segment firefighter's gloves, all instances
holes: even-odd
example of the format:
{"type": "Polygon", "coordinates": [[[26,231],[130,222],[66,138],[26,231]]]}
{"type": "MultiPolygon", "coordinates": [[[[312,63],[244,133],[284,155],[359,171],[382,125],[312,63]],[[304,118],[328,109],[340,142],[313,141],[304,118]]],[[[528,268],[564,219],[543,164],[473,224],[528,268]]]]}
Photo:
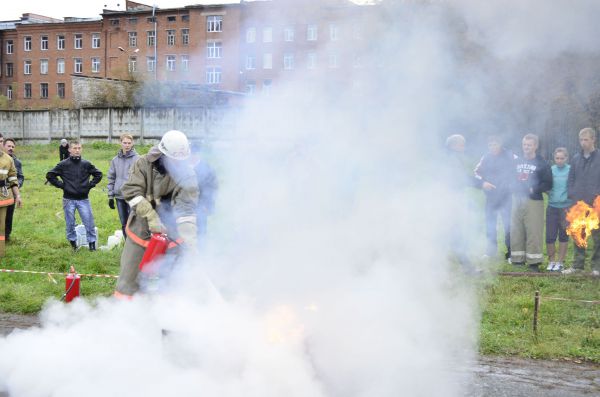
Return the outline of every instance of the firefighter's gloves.
{"type": "Polygon", "coordinates": [[[115,207],[115,202],[114,198],[109,198],[108,202],[108,207],[109,205],[110,209],[113,209],[114,211],[115,207]]]}
{"type": "Polygon", "coordinates": [[[155,233],[160,233],[164,231],[164,227],[161,222],[158,213],[153,209],[151,204],[146,199],[142,199],[135,206],[135,210],[137,215],[143,217],[147,220],[150,232],[155,233]]]}

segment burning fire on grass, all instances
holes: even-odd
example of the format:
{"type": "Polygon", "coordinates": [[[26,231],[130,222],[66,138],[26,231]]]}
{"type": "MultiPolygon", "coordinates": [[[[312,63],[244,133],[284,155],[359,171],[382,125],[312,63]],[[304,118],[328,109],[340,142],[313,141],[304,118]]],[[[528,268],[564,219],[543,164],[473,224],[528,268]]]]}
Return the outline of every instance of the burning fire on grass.
{"type": "Polygon", "coordinates": [[[567,211],[566,219],[569,224],[566,231],[568,235],[572,237],[577,246],[584,248],[587,248],[587,240],[593,230],[598,229],[600,226],[599,212],[600,214],[600,195],[595,200],[592,207],[587,204],[583,201],[579,201],[567,211]]]}

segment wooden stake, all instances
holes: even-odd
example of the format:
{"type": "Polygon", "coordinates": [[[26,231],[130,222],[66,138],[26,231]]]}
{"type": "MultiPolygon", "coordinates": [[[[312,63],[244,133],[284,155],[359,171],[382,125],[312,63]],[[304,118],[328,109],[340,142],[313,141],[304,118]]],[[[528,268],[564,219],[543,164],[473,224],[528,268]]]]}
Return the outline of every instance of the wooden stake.
{"type": "Polygon", "coordinates": [[[537,330],[538,316],[539,308],[540,296],[539,291],[536,291],[535,294],[534,303],[533,324],[533,331],[535,336],[537,336],[537,330]]]}

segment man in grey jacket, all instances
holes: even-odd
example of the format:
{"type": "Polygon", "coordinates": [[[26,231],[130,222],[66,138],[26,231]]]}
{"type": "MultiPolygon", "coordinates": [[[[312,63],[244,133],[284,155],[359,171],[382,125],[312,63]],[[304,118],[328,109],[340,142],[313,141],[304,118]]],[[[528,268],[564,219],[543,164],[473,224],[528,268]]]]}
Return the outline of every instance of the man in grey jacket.
{"type": "Polygon", "coordinates": [[[108,202],[110,208],[115,210],[115,199],[116,201],[116,206],[122,227],[124,237],[126,238],[125,228],[130,211],[130,207],[123,197],[121,191],[122,185],[128,180],[130,168],[138,160],[139,156],[133,147],[133,136],[129,134],[123,134],[120,136],[121,148],[115,157],[111,161],[108,173],[108,182],[107,186],[109,199],[108,202]]]}
{"type": "MultiPolygon", "coordinates": [[[[582,200],[592,207],[595,199],[600,193],[600,154],[595,146],[596,138],[596,131],[592,128],[584,128],[579,133],[579,141],[582,150],[573,157],[568,179],[568,197],[575,202],[582,200]]],[[[600,276],[600,230],[597,229],[592,231],[592,237],[594,244],[591,260],[592,274],[595,276],[600,276]]],[[[574,259],[572,267],[563,271],[564,274],[572,274],[583,270],[587,250],[574,244],[574,259]]]]}

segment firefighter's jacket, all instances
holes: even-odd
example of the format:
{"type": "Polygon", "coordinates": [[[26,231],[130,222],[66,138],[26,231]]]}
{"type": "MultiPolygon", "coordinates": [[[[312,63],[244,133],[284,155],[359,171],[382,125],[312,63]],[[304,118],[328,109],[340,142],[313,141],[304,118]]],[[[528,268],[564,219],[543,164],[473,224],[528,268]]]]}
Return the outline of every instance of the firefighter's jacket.
{"type": "Polygon", "coordinates": [[[198,189],[193,168],[190,173],[183,172],[175,178],[157,167],[158,161],[162,154],[155,145],[148,154],[140,157],[131,168],[128,180],[122,185],[121,192],[124,198],[132,208],[126,229],[127,236],[138,245],[146,246],[151,236],[147,221],[144,217],[138,216],[135,211],[136,206],[143,197],[150,202],[160,216],[161,222],[166,227],[169,238],[176,239],[181,235],[180,229],[182,224],[189,223],[196,224],[196,210],[198,195],[198,189]]]}
{"type": "Polygon", "coordinates": [[[4,207],[12,205],[14,201],[13,193],[11,188],[14,186],[18,186],[17,171],[12,157],[0,150],[0,207],[4,207]]]}

